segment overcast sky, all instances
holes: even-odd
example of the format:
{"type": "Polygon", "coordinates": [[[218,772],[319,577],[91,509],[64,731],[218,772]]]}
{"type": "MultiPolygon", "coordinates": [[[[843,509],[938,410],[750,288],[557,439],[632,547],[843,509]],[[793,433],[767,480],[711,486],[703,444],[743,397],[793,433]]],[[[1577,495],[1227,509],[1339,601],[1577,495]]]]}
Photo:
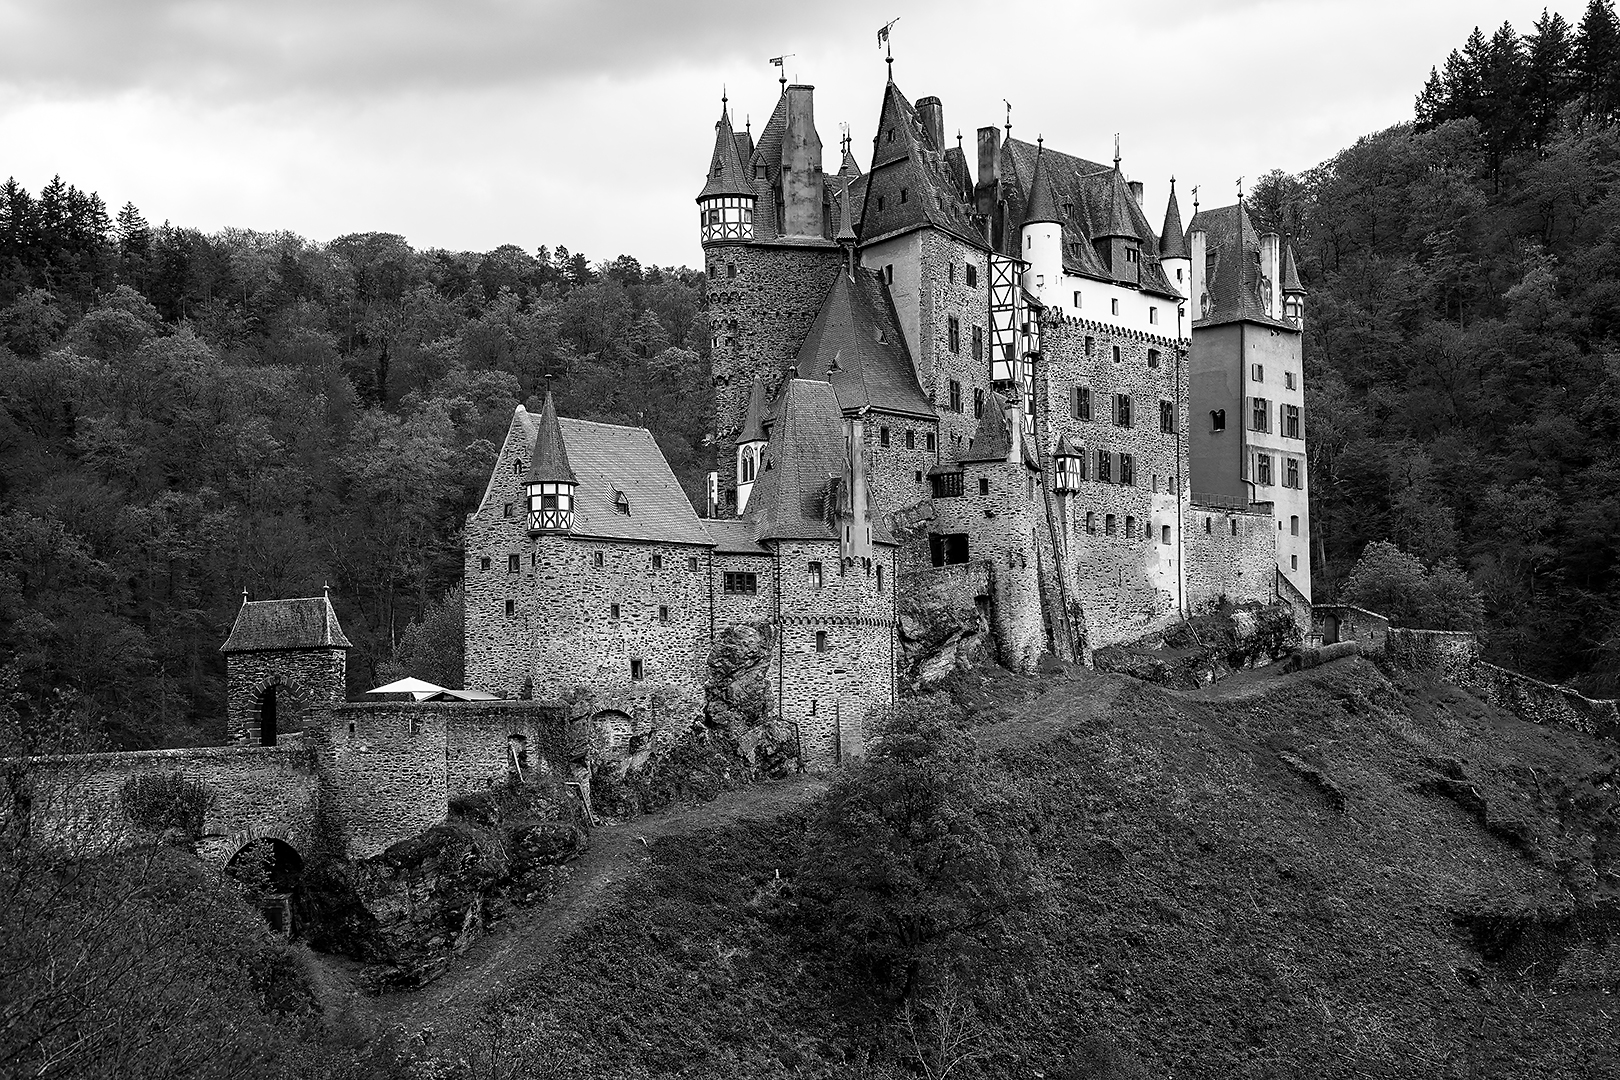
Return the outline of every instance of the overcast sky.
{"type": "MultiPolygon", "coordinates": [[[[940,96],[948,134],[1002,122],[1010,99],[1014,134],[1095,160],[1109,160],[1119,131],[1127,174],[1146,183],[1150,217],[1158,220],[1171,174],[1182,192],[1199,184],[1205,206],[1230,203],[1236,177],[1312,167],[1364,134],[1408,118],[1427,72],[1477,24],[1528,27],[1543,5],[1529,0],[1157,0],[1151,3],[901,0],[774,3],[547,0],[0,0],[0,170],[36,192],[55,173],[117,206],[133,200],[154,223],[291,230],[316,240],[369,230],[402,233],[414,246],[484,251],[499,244],[566,246],[600,261],[624,252],[661,265],[699,262],[693,198],[703,181],[724,83],[737,121],[767,119],[779,90],[768,57],[789,52],[788,76],[816,86],[816,118],[830,168],[836,168],[840,122],[850,123],[864,171],[885,77],[875,30],[894,17],[895,80],[908,97],[940,96]]],[[[1585,5],[1567,0],[1558,9],[1575,23],[1585,5]]]]}

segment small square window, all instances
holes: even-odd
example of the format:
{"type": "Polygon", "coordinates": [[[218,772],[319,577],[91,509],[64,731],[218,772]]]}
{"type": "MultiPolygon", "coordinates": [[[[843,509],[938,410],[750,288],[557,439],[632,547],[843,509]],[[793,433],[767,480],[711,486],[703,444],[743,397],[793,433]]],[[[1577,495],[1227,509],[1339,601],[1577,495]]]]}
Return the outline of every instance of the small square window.
{"type": "Polygon", "coordinates": [[[662,554],[654,552],[651,556],[651,569],[658,570],[662,568],[662,554]]]}
{"type": "Polygon", "coordinates": [[[508,564],[508,573],[517,573],[520,569],[520,556],[517,554],[510,554],[508,564]]]}
{"type": "Polygon", "coordinates": [[[981,497],[989,495],[990,488],[988,478],[982,477],[978,479],[979,493],[981,497]]]}
{"type": "Polygon", "coordinates": [[[491,567],[491,559],[488,557],[484,557],[480,559],[480,569],[488,571],[491,567]]]}
{"type": "Polygon", "coordinates": [[[599,551],[593,554],[593,562],[595,567],[602,567],[604,564],[604,553],[599,551]]]}
{"type": "Polygon", "coordinates": [[[510,518],[514,516],[514,504],[509,502],[504,504],[503,509],[503,517],[510,518]]]}
{"type": "Polygon", "coordinates": [[[700,566],[700,561],[696,556],[688,558],[687,562],[689,571],[695,572],[699,570],[700,566]]]}
{"type": "Polygon", "coordinates": [[[827,651],[828,645],[828,635],[826,631],[815,631],[815,648],[818,653],[823,653],[827,651]]]}
{"type": "Polygon", "coordinates": [[[644,666],[642,658],[631,658],[630,663],[630,677],[632,681],[641,681],[644,677],[644,666]]]}
{"type": "Polygon", "coordinates": [[[968,287],[976,287],[977,273],[975,264],[967,264],[965,269],[966,273],[966,283],[968,287]]]}
{"type": "Polygon", "coordinates": [[[511,599],[507,599],[505,602],[505,612],[508,616],[515,614],[515,600],[511,599]]]}
{"type": "Polygon", "coordinates": [[[914,431],[908,430],[905,434],[905,447],[909,450],[915,449],[916,441],[914,431]]]}
{"type": "Polygon", "coordinates": [[[660,623],[666,624],[670,622],[669,613],[669,607],[661,604],[658,608],[658,616],[660,623]]]}
{"type": "Polygon", "coordinates": [[[621,606],[617,603],[610,604],[610,618],[617,621],[621,615],[621,606]]]}
{"type": "Polygon", "coordinates": [[[879,442],[881,447],[889,447],[891,444],[891,438],[890,429],[885,426],[879,428],[879,442]]]}

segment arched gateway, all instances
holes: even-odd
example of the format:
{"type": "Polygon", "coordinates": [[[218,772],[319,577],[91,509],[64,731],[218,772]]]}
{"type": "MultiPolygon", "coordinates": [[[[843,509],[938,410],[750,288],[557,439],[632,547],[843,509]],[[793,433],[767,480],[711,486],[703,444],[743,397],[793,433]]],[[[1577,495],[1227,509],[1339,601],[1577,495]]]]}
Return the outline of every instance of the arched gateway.
{"type": "Polygon", "coordinates": [[[352,646],[342,631],[328,596],[251,602],[245,598],[230,634],[221,651],[227,655],[227,742],[273,746],[288,733],[301,729],[304,709],[340,704],[345,700],[346,652],[352,646]]]}

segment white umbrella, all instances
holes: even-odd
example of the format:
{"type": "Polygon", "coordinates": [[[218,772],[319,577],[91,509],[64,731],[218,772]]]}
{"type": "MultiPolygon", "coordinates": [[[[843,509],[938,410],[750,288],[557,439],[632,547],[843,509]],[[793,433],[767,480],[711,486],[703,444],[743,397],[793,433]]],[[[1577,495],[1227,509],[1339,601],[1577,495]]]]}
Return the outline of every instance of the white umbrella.
{"type": "Polygon", "coordinates": [[[431,695],[444,692],[444,688],[428,682],[411,677],[406,677],[365,692],[369,694],[411,694],[415,700],[419,701],[431,695]]]}

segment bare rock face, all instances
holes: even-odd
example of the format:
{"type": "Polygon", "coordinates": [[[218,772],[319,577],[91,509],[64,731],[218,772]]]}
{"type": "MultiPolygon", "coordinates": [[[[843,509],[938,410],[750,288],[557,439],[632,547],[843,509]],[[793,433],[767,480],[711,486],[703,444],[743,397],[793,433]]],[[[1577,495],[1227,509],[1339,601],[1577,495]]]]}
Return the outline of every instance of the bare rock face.
{"type": "Polygon", "coordinates": [[[947,592],[936,596],[913,590],[903,595],[898,619],[901,650],[913,689],[921,689],[938,683],[955,671],[994,661],[994,650],[988,626],[977,605],[947,592]]]}
{"type": "Polygon", "coordinates": [[[774,640],[767,625],[733,624],[719,633],[709,657],[709,680],[706,690],[706,726],[736,747],[740,758],[769,776],[787,775],[795,756],[791,731],[778,723],[772,713],[770,670],[774,640]]]}

